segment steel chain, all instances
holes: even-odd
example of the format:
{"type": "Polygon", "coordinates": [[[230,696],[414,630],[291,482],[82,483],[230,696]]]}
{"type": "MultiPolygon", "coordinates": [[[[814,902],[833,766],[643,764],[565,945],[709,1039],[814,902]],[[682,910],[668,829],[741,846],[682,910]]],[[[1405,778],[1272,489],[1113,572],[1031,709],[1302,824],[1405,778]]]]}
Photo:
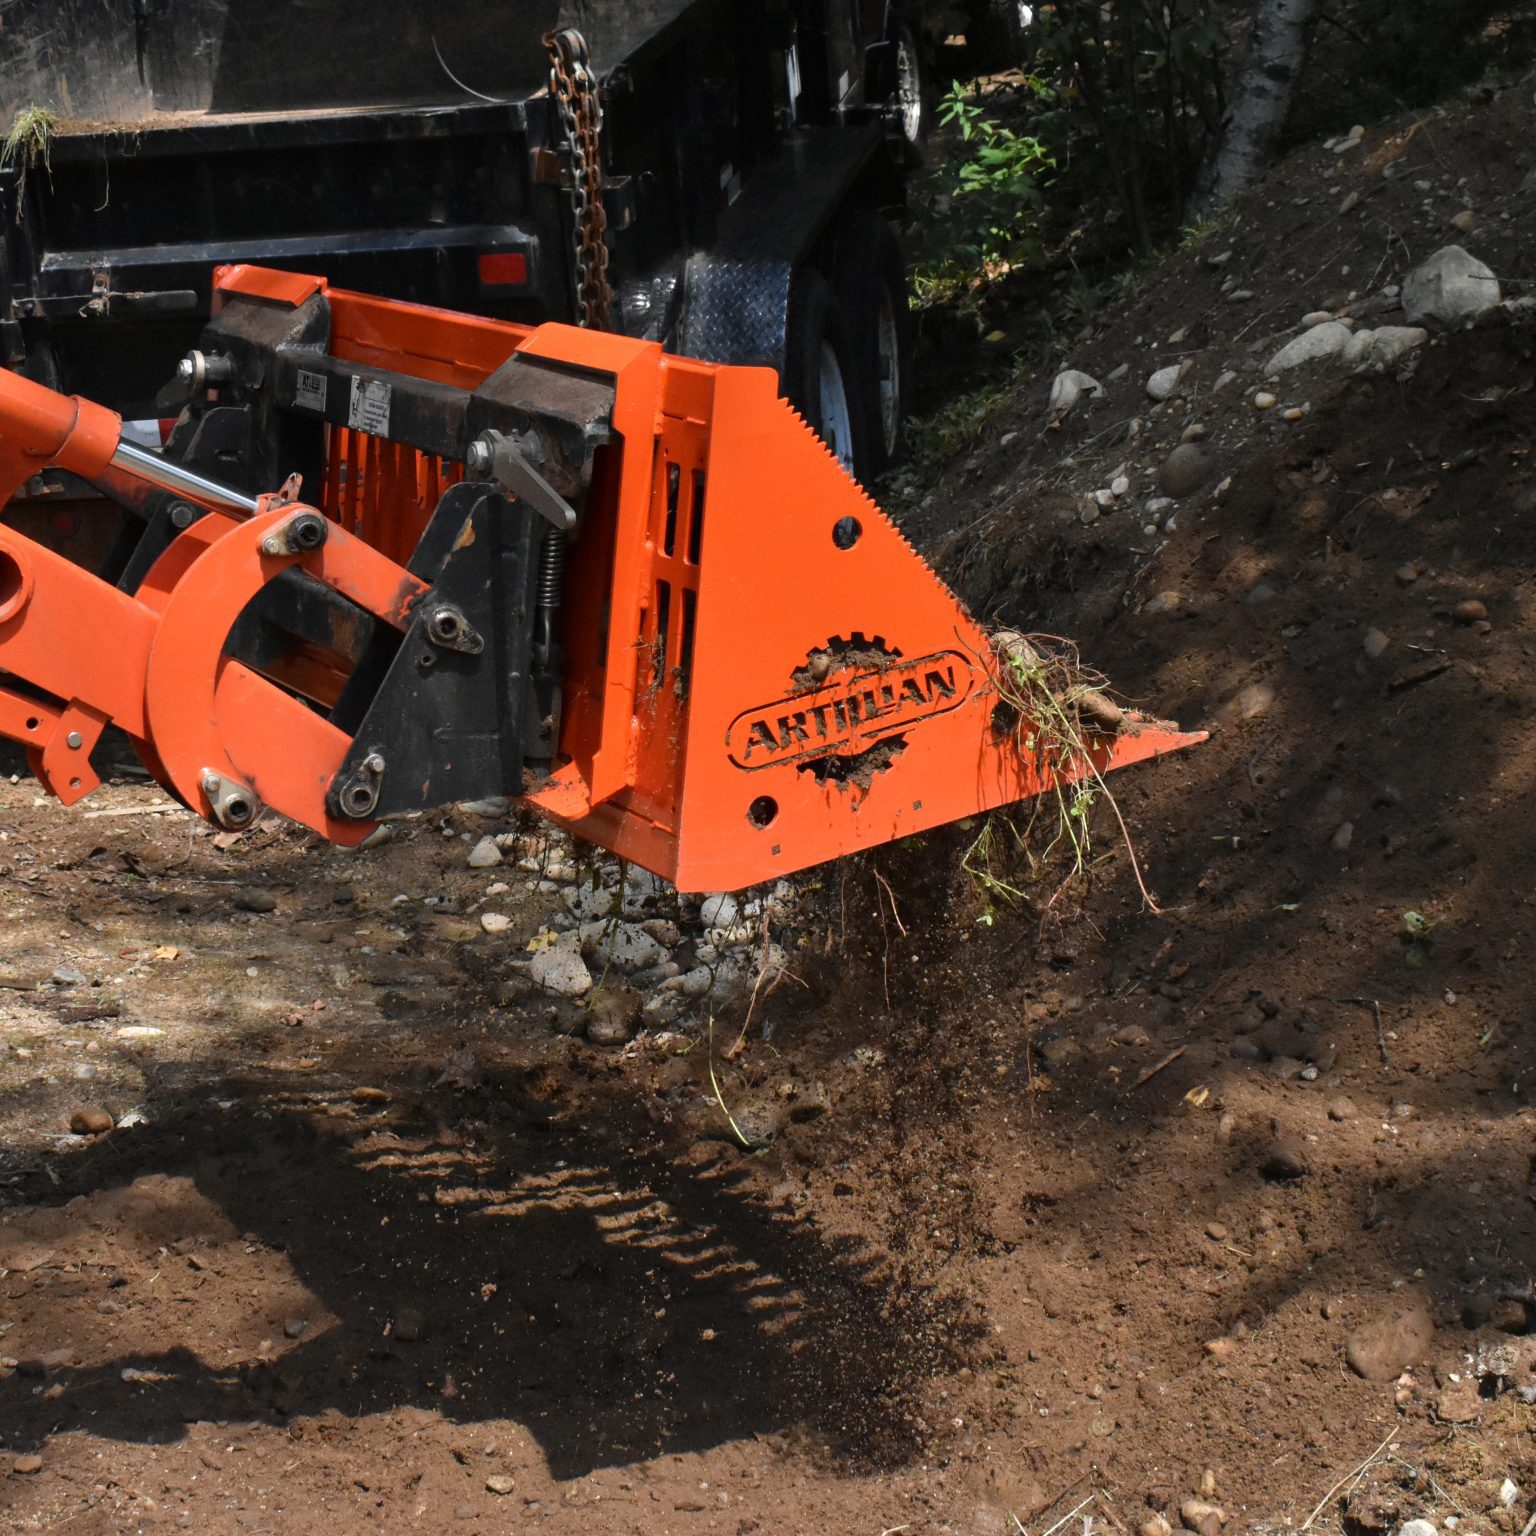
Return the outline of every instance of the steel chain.
{"type": "Polygon", "coordinates": [[[551,31],[543,40],[551,61],[550,87],[566,137],[571,165],[574,212],[574,251],[578,323],[586,328],[609,330],[613,291],[608,277],[607,222],[602,196],[600,137],[603,119],[599,85],[590,65],[587,43],[579,30],[568,28],[551,31]]]}

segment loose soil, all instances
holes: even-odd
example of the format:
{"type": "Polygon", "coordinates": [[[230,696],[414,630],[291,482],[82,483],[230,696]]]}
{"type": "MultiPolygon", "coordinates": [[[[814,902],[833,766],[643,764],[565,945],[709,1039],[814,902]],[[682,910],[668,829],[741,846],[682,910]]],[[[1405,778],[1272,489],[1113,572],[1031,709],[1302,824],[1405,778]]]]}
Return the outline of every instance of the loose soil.
{"type": "Polygon", "coordinates": [[[1206,745],[1112,781],[1162,913],[1147,912],[1106,815],[1089,886],[1049,903],[1060,870],[1040,870],[1024,907],[998,903],[957,871],[974,827],[817,873],[794,973],[755,1013],[743,1054],[724,1060],[742,1014],[598,1050],[568,1033],[575,1008],[530,997],[507,968],[560,895],[464,861],[488,824],[464,812],[409,824],[385,846],[350,854],[265,826],[230,845],[142,786],[117,785],[71,813],[0,783],[6,979],[0,998],[0,1526],[24,1531],[402,1531],[978,1533],[1129,1530],[1204,1493],[1241,1529],[1383,1530],[1421,1512],[1474,1532],[1520,1532],[1536,1492],[1528,1293],[1536,1267],[1529,786],[1536,750],[1531,671],[1536,327],[1517,314],[1435,342],[1394,373],[1350,379],[1334,364],[1283,382],[1307,416],[1290,424],[1211,384],[1229,363],[1250,371],[1304,311],[1362,302],[1439,244],[1460,238],[1506,273],[1530,272],[1528,87],[1427,123],[1388,161],[1397,123],[1345,157],[1303,152],[1216,232],[1080,338],[1068,364],[1130,377],[1058,430],[1041,431],[1046,379],[1025,383],[966,461],[912,495],[905,522],[983,613],[1027,630],[1070,634],[1130,700],[1213,733],[1206,745]],[[1214,474],[1159,533],[1124,506],[1085,526],[1082,500],[1122,466],[1142,499],[1170,446],[1198,422],[1214,474]],[[731,1140],[720,1101],[743,1117],[765,1103],[792,1106],[773,1144],[750,1155],[731,1140]],[[1184,400],[1151,408],[1139,381],[1181,350],[1196,364],[1184,400]],[[1367,1381],[1345,1359],[1367,1323],[1409,1352],[1367,1381]],[[89,1139],[66,1134],[80,1105],[137,1121],[89,1139]],[[475,917],[499,874],[512,933],[488,937],[475,917]],[[1208,258],[1229,248],[1254,301],[1230,303],[1208,258]],[[1444,227],[1467,204],[1488,222],[1476,237],[1444,227]],[[1421,1301],[1435,1333],[1391,1322],[1421,1301]]]}

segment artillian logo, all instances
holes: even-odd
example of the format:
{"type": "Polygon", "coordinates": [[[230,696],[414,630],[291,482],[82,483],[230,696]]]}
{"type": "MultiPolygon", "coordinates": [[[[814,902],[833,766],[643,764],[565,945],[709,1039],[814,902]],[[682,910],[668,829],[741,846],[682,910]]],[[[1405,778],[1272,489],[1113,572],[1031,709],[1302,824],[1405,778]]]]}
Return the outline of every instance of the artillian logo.
{"type": "Polygon", "coordinates": [[[749,771],[797,761],[862,753],[877,742],[958,706],[969,695],[974,679],[970,664],[960,653],[943,652],[910,661],[900,659],[852,674],[833,674],[815,689],[798,693],[740,714],[728,730],[727,747],[732,763],[749,771]]]}

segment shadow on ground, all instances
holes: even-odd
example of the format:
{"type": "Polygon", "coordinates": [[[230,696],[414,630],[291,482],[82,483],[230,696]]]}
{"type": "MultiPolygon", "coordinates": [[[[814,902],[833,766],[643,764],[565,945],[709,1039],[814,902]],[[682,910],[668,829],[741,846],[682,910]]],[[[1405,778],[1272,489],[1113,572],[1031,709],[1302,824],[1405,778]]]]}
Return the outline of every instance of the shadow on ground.
{"type": "MultiPolygon", "coordinates": [[[[143,1443],[176,1440],[194,1420],[280,1423],[337,1410],[353,1418],[414,1404],[463,1422],[510,1418],[528,1427],[560,1479],[603,1466],[786,1431],[855,1463],[896,1467],[914,1450],[908,1408],[915,1385],[942,1363],[947,1332],[937,1303],[902,1286],[885,1257],[861,1244],[830,1241],[771,1197],[749,1195],[736,1153],[711,1151],[692,1166],[630,1149],[622,1133],[568,1126],[519,1081],[489,1079],[474,1098],[429,1092],[408,1109],[359,1103],[280,1079],[212,1082],[198,1105],[54,1163],[62,1183],[33,1188],[34,1206],[68,1203],[89,1224],[92,1195],[160,1175],[188,1176],[250,1246],[281,1251],[300,1283],[338,1322],[290,1344],[278,1332],[273,1358],[218,1368],[199,1349],[211,1321],[193,1300],[179,1340],[51,1376],[62,1391],[43,1394],[25,1373],[0,1383],[0,1420],[14,1449],[72,1428],[143,1443]]],[[[166,1249],[148,1229],[136,1236],[146,1267],[187,1265],[185,1244],[166,1249]]]]}

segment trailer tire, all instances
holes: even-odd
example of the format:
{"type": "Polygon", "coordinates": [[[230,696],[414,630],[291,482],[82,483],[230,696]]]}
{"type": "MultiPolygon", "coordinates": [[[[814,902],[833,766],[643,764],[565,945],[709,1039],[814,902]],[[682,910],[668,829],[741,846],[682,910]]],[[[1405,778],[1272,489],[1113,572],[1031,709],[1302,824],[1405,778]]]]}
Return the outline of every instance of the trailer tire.
{"type": "Polygon", "coordinates": [[[795,272],[790,288],[786,332],[784,391],[791,403],[849,472],[861,478],[866,474],[866,451],[857,383],[857,361],[850,344],[847,323],[832,289],[820,272],[808,267],[795,272]]]}
{"type": "Polygon", "coordinates": [[[894,77],[890,100],[899,143],[906,162],[913,167],[924,161],[926,144],[932,128],[934,109],[934,69],[927,41],[910,21],[900,21],[894,32],[894,77]]]}
{"type": "Polygon", "coordinates": [[[847,322],[856,367],[855,386],[863,428],[863,475],[870,477],[880,474],[899,458],[909,393],[912,328],[905,269],[900,244],[888,221],[874,210],[860,209],[846,214],[833,251],[833,286],[847,322]]]}

